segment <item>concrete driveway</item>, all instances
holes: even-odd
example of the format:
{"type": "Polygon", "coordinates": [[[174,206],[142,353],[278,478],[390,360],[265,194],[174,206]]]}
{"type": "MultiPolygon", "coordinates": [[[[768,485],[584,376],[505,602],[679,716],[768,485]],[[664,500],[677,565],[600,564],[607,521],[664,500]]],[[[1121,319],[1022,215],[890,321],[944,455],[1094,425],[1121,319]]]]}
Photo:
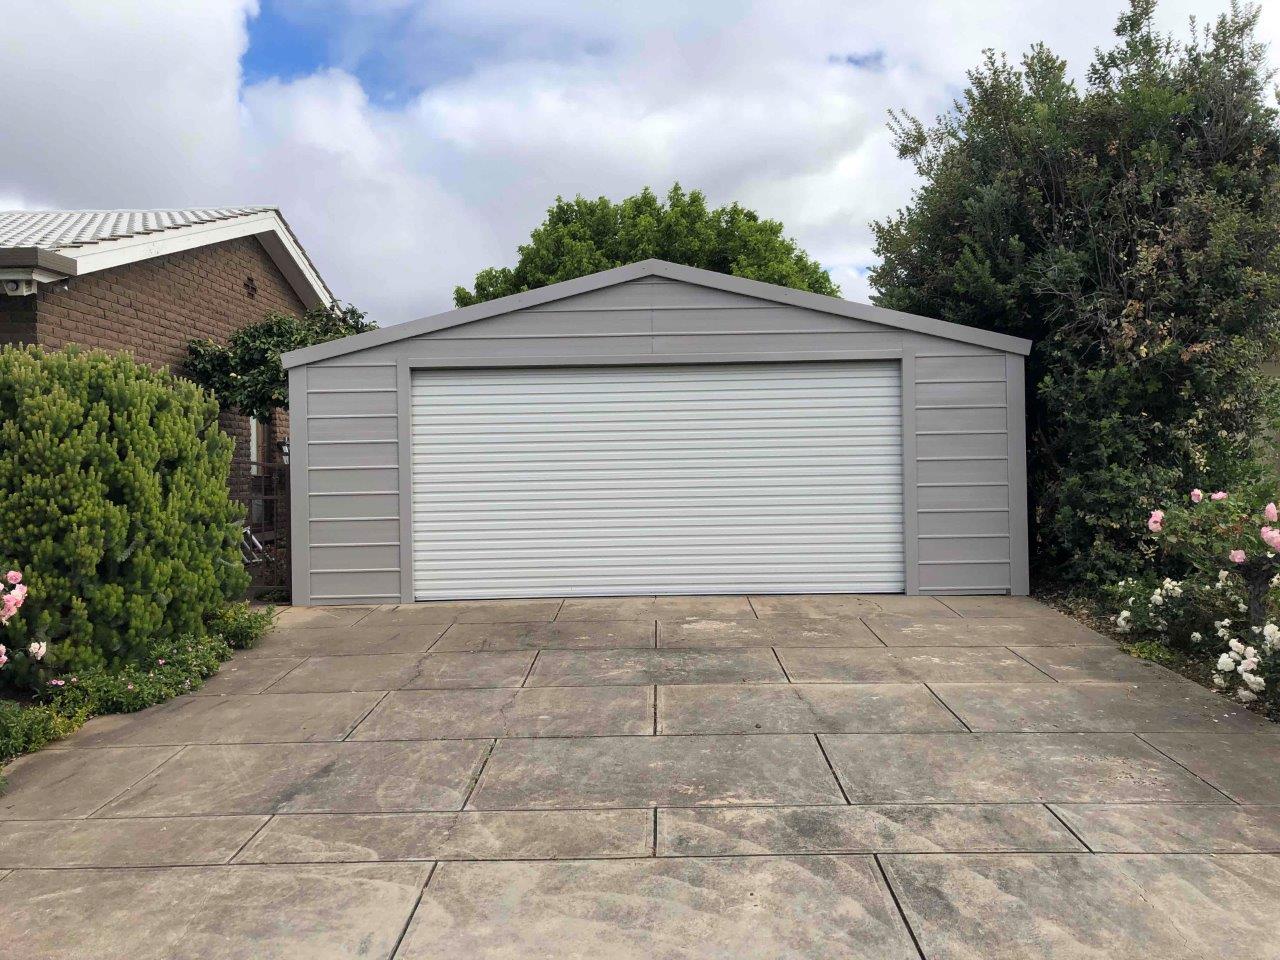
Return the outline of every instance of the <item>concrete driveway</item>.
{"type": "Polygon", "coordinates": [[[0,957],[125,960],[393,957],[403,960],[518,958],[864,958],[868,960],[1280,957],[1280,740],[1274,727],[1162,669],[1127,657],[1090,630],[1024,598],[824,597],[649,598],[438,603],[411,607],[287,609],[262,647],[239,656],[200,693],[137,715],[96,719],[63,745],[12,764],[0,809],[0,891],[6,908],[0,957]]]}

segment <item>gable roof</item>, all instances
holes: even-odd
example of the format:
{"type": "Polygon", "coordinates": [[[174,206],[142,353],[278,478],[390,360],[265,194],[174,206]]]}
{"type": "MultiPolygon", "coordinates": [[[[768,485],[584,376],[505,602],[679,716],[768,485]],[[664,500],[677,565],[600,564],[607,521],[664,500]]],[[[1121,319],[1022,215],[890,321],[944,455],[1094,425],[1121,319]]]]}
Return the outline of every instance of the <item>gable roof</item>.
{"type": "Polygon", "coordinates": [[[1023,355],[1030,353],[1031,341],[999,333],[808,292],[655,259],[648,259],[564,282],[285,353],[281,360],[287,369],[497,316],[650,276],[655,276],[830,314],[1023,355]]]}
{"type": "Polygon", "coordinates": [[[144,210],[0,211],[0,277],[50,282],[244,236],[256,236],[299,297],[308,307],[331,303],[334,298],[278,209],[270,206],[144,210]]]}

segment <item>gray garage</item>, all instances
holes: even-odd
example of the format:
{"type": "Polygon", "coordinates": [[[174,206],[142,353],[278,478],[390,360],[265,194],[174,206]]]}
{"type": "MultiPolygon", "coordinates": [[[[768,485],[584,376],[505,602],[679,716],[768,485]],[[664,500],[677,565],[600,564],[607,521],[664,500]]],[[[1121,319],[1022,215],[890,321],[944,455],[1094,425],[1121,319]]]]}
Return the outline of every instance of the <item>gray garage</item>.
{"type": "Polygon", "coordinates": [[[286,354],[290,396],[293,595],[296,605],[503,597],[782,593],[1028,593],[1023,390],[1027,340],[659,261],[652,260],[286,354]]]}

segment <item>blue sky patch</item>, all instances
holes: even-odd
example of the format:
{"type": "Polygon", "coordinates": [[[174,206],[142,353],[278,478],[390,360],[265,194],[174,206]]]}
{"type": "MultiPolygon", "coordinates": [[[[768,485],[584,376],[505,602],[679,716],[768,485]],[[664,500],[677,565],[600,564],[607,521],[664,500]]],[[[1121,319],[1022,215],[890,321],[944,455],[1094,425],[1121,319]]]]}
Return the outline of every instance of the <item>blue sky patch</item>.
{"type": "Polygon", "coordinates": [[[849,66],[858,69],[874,72],[881,72],[885,66],[886,55],[884,50],[874,50],[862,53],[833,54],[828,58],[831,63],[849,66]]]}

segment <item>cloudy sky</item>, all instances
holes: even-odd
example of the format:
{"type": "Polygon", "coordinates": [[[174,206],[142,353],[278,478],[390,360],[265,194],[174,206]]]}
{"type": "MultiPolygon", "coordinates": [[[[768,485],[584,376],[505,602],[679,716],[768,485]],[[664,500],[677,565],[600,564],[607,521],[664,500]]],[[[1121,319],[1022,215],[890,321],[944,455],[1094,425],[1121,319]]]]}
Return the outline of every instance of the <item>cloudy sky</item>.
{"type": "MultiPolygon", "coordinates": [[[[0,0],[0,87],[6,94],[0,143],[0,208],[129,208],[271,204],[280,206],[335,292],[386,325],[447,308],[454,288],[485,266],[508,263],[556,194],[623,197],[648,184],[662,191],[674,180],[704,190],[715,204],[736,200],[784,222],[789,233],[828,268],[851,300],[867,298],[865,271],[873,261],[868,223],[907,202],[913,182],[909,167],[894,157],[884,125],[886,109],[899,107],[928,118],[945,109],[986,46],[1016,54],[1043,39],[1081,74],[1094,46],[1107,43],[1122,0],[824,0],[611,3],[540,0],[0,0]]],[[[1213,17],[1228,0],[1163,0],[1162,23],[1184,33],[1188,16],[1213,17]]],[[[1262,31],[1280,49],[1280,4],[1272,0],[1262,31]]]]}

